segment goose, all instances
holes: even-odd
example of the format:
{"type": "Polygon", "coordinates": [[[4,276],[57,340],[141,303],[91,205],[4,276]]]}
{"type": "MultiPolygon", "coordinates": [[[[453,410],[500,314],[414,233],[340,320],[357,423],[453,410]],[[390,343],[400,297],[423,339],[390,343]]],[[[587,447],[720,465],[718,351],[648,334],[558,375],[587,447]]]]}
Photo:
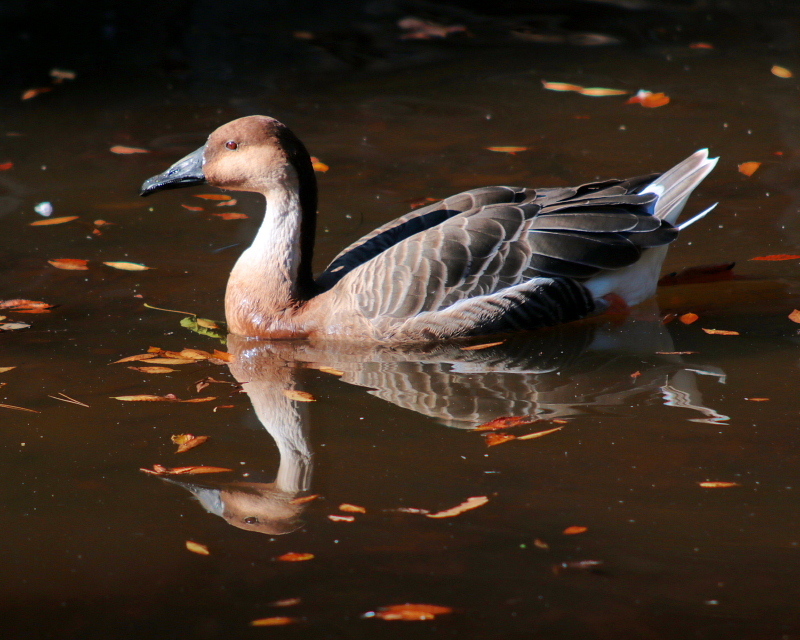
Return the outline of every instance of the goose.
{"type": "Polygon", "coordinates": [[[718,162],[702,148],[665,173],[600,181],[567,188],[482,187],[458,194],[389,221],[344,249],[316,279],[312,274],[312,260],[317,212],[317,184],[309,153],[296,135],[278,120],[265,116],[245,116],[223,125],[211,133],[204,145],[142,184],[142,197],[161,190],[205,184],[229,190],[262,193],[267,209],[252,245],[241,254],[230,273],[225,296],[226,320],[230,333],[257,339],[330,339],[392,343],[426,343],[532,329],[574,321],[607,310],[612,300],[632,307],[653,295],[667,249],[680,230],[704,216],[713,206],[680,225],[675,223],[691,193],[718,162]]]}

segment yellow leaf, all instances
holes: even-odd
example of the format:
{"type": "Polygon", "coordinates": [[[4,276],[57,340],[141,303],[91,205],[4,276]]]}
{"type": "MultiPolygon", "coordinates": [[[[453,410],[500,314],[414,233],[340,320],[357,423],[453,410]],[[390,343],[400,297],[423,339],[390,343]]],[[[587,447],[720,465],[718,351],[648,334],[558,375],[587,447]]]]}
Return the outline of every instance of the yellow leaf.
{"type": "Polygon", "coordinates": [[[727,488],[740,486],[740,484],[736,482],[716,481],[707,481],[698,483],[700,487],[707,488],[727,488]]]}
{"type": "Polygon", "coordinates": [[[124,154],[122,155],[132,154],[149,153],[149,150],[141,148],[131,147],[119,145],[115,145],[110,148],[110,152],[117,154],[124,154]]]}
{"type": "Polygon", "coordinates": [[[11,366],[9,367],[0,367],[0,373],[4,373],[11,370],[16,368],[16,366],[11,366]]]}
{"type": "Polygon", "coordinates": [[[270,617],[257,619],[250,622],[250,626],[282,626],[294,623],[295,619],[290,617],[280,616],[273,617],[270,617]]]}
{"type": "Polygon", "coordinates": [[[554,433],[563,429],[563,427],[559,427],[551,429],[533,433],[518,437],[519,440],[527,440],[542,437],[549,434],[554,433]]]}
{"type": "Polygon", "coordinates": [[[178,370],[169,367],[157,366],[146,366],[138,367],[130,366],[129,369],[149,374],[161,374],[170,373],[178,370]]]}
{"type": "Polygon", "coordinates": [[[530,147],[522,146],[490,146],[485,149],[495,152],[512,154],[512,155],[520,152],[527,151],[530,147]]]}
{"type": "Polygon", "coordinates": [[[122,401],[140,401],[147,402],[170,401],[175,401],[170,398],[163,396],[152,395],[144,394],[138,395],[131,395],[125,396],[111,397],[112,399],[116,399],[122,401]]]}
{"type": "Polygon", "coordinates": [[[354,522],[356,517],[352,516],[331,514],[327,516],[331,521],[338,522],[354,522]]]}
{"type": "Polygon", "coordinates": [[[317,369],[322,372],[337,376],[343,376],[344,372],[340,370],[330,367],[326,366],[322,366],[317,369]]]}
{"type": "Polygon", "coordinates": [[[79,216],[65,216],[54,218],[39,220],[29,223],[29,226],[43,226],[56,225],[66,223],[75,220],[79,218],[79,216]]]}
{"type": "Polygon", "coordinates": [[[745,162],[738,165],[738,171],[744,175],[750,177],[758,170],[762,163],[754,161],[748,161],[750,162],[745,162]]]}
{"type": "Polygon", "coordinates": [[[542,81],[543,87],[546,89],[556,91],[573,91],[580,92],[583,88],[582,86],[567,83],[557,82],[552,82],[542,81]]]}
{"type": "Polygon", "coordinates": [[[180,365],[194,363],[198,360],[187,358],[164,358],[156,357],[148,360],[148,364],[171,365],[180,365]]]}
{"type": "Polygon", "coordinates": [[[583,88],[578,92],[584,95],[594,97],[601,97],[610,96],[625,95],[629,93],[629,91],[598,87],[589,87],[587,88],[583,88]]]}
{"type": "Polygon", "coordinates": [[[319,172],[324,173],[328,171],[330,167],[326,164],[322,162],[316,157],[312,156],[311,158],[313,170],[319,172]]]}
{"type": "Polygon", "coordinates": [[[471,351],[480,350],[503,344],[506,341],[502,340],[502,341],[486,343],[474,345],[463,347],[459,350],[466,351],[471,351]]]}
{"type": "Polygon", "coordinates": [[[139,271],[148,270],[152,268],[141,264],[129,262],[103,262],[104,265],[117,269],[123,270],[134,271],[139,271]]]}
{"type": "Polygon", "coordinates": [[[123,363],[133,361],[139,361],[153,359],[158,355],[155,353],[147,353],[145,354],[140,354],[127,357],[121,359],[112,363],[123,363]]]}
{"type": "Polygon", "coordinates": [[[191,541],[186,541],[185,545],[188,550],[194,553],[202,555],[210,555],[210,552],[207,546],[202,544],[191,541]]]}
{"type": "Polygon", "coordinates": [[[771,73],[776,76],[782,78],[790,78],[794,75],[792,71],[784,67],[777,65],[773,65],[771,69],[771,73]]]}
{"type": "Polygon", "coordinates": [[[298,390],[283,390],[283,394],[288,398],[295,401],[302,402],[315,402],[316,398],[310,393],[298,390]]]}
{"type": "Polygon", "coordinates": [[[430,518],[443,518],[456,516],[462,513],[479,507],[485,504],[490,500],[485,496],[477,496],[475,497],[471,497],[462,503],[452,508],[432,514],[425,514],[430,518]]]}
{"type": "Polygon", "coordinates": [[[344,503],[339,505],[339,509],[342,511],[354,513],[366,513],[366,509],[360,506],[346,503],[344,503]]]}
{"type": "Polygon", "coordinates": [[[702,330],[707,334],[720,335],[740,335],[739,332],[735,331],[724,330],[712,329],[703,328],[702,330]]]}

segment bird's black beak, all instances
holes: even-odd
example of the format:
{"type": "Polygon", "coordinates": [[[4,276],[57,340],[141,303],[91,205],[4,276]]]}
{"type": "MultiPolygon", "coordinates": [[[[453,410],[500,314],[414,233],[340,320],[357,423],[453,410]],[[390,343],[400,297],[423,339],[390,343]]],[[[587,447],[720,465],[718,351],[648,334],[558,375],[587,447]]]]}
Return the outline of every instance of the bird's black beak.
{"type": "Polygon", "coordinates": [[[143,183],[140,194],[142,196],[146,196],[157,191],[198,185],[207,183],[203,168],[205,145],[181,159],[164,172],[150,178],[143,183]]]}

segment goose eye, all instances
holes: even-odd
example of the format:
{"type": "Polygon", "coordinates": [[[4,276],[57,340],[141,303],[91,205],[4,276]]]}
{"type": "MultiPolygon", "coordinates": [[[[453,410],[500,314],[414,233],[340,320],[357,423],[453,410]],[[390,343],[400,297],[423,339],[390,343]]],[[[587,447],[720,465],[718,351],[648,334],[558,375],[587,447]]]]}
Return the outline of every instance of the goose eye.
{"type": "Polygon", "coordinates": [[[258,524],[259,522],[258,518],[253,516],[248,517],[244,518],[244,522],[247,524],[253,525],[254,524],[258,524]]]}
{"type": "Polygon", "coordinates": [[[236,150],[238,147],[238,143],[232,140],[225,142],[225,144],[226,148],[230,150],[236,150]]]}

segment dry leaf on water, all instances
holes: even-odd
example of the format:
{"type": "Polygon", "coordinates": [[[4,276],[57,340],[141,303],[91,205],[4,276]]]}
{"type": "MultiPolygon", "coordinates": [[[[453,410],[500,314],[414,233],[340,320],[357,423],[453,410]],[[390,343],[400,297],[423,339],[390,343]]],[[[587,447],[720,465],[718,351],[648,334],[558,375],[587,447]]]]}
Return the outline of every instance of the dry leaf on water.
{"type": "Polygon", "coordinates": [[[209,548],[205,545],[191,541],[186,541],[185,545],[188,550],[194,553],[201,555],[210,555],[209,548]]]}
{"type": "Polygon", "coordinates": [[[59,217],[41,220],[39,220],[29,223],[29,226],[46,226],[62,224],[75,220],[79,218],[79,216],[62,216],[64,217],[59,217]]]}
{"type": "Polygon", "coordinates": [[[576,92],[583,95],[594,97],[601,97],[623,95],[629,93],[628,91],[599,87],[585,87],[578,85],[566,83],[541,81],[545,89],[556,91],[569,91],[576,92]]]}
{"type": "Polygon", "coordinates": [[[501,345],[506,341],[502,340],[501,341],[486,343],[464,347],[459,350],[466,351],[473,351],[480,350],[501,345]]]}
{"type": "Polygon", "coordinates": [[[40,413],[39,411],[26,408],[13,405],[5,404],[1,404],[0,402],[0,408],[4,408],[16,410],[25,412],[40,413]]]}
{"type": "Polygon", "coordinates": [[[162,401],[184,403],[196,403],[212,401],[218,399],[215,397],[203,397],[181,400],[171,394],[163,396],[144,394],[135,395],[112,397],[110,398],[122,401],[132,402],[136,401],[141,402],[157,402],[162,401]]]}
{"type": "Polygon", "coordinates": [[[485,148],[490,151],[509,154],[514,155],[521,152],[527,151],[530,148],[526,146],[491,146],[485,148]]]}
{"type": "Polygon", "coordinates": [[[149,153],[149,150],[141,148],[125,146],[121,145],[114,145],[109,150],[113,153],[123,155],[149,153]]]}
{"type": "Polygon", "coordinates": [[[770,400],[769,398],[763,397],[747,397],[743,400],[754,402],[765,402],[770,400]]]}
{"type": "Polygon", "coordinates": [[[354,513],[366,513],[366,509],[360,506],[347,503],[343,503],[339,505],[339,509],[342,511],[354,513]]]}
{"type": "Polygon", "coordinates": [[[699,486],[705,488],[724,488],[737,487],[741,485],[736,482],[716,481],[708,481],[704,482],[698,482],[699,486]]]}
{"type": "Polygon", "coordinates": [[[723,330],[715,329],[701,328],[705,333],[715,335],[740,335],[738,331],[723,330]]]}
{"type": "Polygon", "coordinates": [[[794,74],[791,70],[782,66],[776,65],[771,66],[771,73],[776,76],[782,78],[792,78],[794,74]]]}
{"type": "Polygon", "coordinates": [[[11,366],[9,367],[0,367],[0,373],[4,373],[11,370],[16,368],[16,366],[11,366]]]}
{"type": "Polygon", "coordinates": [[[224,201],[233,199],[230,195],[222,194],[195,194],[194,198],[196,197],[207,200],[224,201]]]}
{"type": "Polygon", "coordinates": [[[330,374],[336,376],[343,376],[344,372],[338,369],[332,367],[326,366],[321,366],[317,368],[321,372],[330,374]]]}
{"type": "Polygon", "coordinates": [[[78,259],[55,259],[51,260],[48,260],[48,263],[57,268],[65,270],[88,270],[88,260],[78,259]]]}
{"type": "Polygon", "coordinates": [[[232,472],[232,469],[212,466],[190,466],[171,468],[165,467],[159,464],[155,464],[152,469],[140,468],[140,471],[152,475],[190,475],[216,473],[232,472]]]}
{"type": "Polygon", "coordinates": [[[752,162],[745,162],[738,165],[738,171],[744,175],[750,177],[758,170],[762,163],[760,162],[750,161],[752,162]]]}
{"type": "Polygon", "coordinates": [[[46,93],[52,91],[52,87],[39,87],[37,88],[32,88],[27,90],[22,93],[21,98],[23,100],[28,100],[41,94],[46,93]]]}
{"type": "Polygon", "coordinates": [[[639,104],[644,107],[649,108],[655,108],[667,105],[670,101],[670,97],[661,92],[655,93],[645,90],[639,90],[636,95],[627,100],[627,104],[639,104]]]}
{"type": "Polygon", "coordinates": [[[775,254],[769,255],[756,257],[749,259],[752,261],[778,261],[795,260],[800,259],[800,255],[790,254],[775,254]]]}
{"type": "Polygon", "coordinates": [[[484,435],[486,443],[488,447],[495,446],[512,440],[516,440],[517,436],[511,434],[490,433],[484,435]]]}
{"type": "Polygon", "coordinates": [[[46,310],[53,307],[54,305],[44,302],[22,299],[11,299],[13,300],[0,301],[0,309],[14,310],[18,311],[27,310],[25,311],[35,310],[37,311],[42,310],[46,310]]]}
{"type": "Polygon", "coordinates": [[[315,402],[316,400],[313,395],[309,393],[304,391],[294,390],[283,390],[283,395],[284,395],[291,400],[301,402],[315,402]]]}
{"type": "Polygon", "coordinates": [[[249,216],[243,213],[226,212],[224,213],[213,213],[212,215],[219,218],[223,220],[230,220],[247,219],[249,216]]]}
{"type": "Polygon", "coordinates": [[[699,319],[699,315],[689,312],[691,313],[686,313],[680,316],[679,319],[681,323],[688,325],[693,323],[699,319]]]}
{"type": "Polygon", "coordinates": [[[568,526],[562,533],[565,535],[575,535],[580,534],[586,532],[589,528],[582,526],[568,526]]]}
{"type": "Polygon", "coordinates": [[[361,618],[377,618],[390,621],[400,620],[407,621],[418,621],[433,620],[437,616],[452,613],[453,609],[445,606],[425,604],[408,603],[404,604],[394,605],[379,608],[377,611],[373,611],[362,614],[361,618]]]}
{"type": "Polygon", "coordinates": [[[559,431],[563,429],[563,427],[557,427],[552,429],[546,430],[520,436],[516,439],[522,440],[526,440],[539,438],[559,431]]]}
{"type": "Polygon", "coordinates": [[[331,514],[327,516],[331,521],[338,522],[354,522],[356,517],[352,516],[331,514]]]}
{"type": "Polygon", "coordinates": [[[178,370],[169,367],[157,366],[150,366],[136,367],[130,366],[129,369],[149,374],[164,374],[174,372],[178,370]]]}
{"type": "Polygon", "coordinates": [[[274,617],[269,617],[252,620],[249,624],[256,627],[267,626],[285,626],[296,622],[296,619],[290,617],[280,616],[276,616],[274,617]]]}
{"type": "Polygon", "coordinates": [[[489,500],[487,496],[477,496],[475,497],[471,497],[462,503],[452,508],[431,514],[426,514],[427,517],[432,518],[443,518],[456,516],[467,511],[477,508],[486,504],[489,500]]]}
{"type": "Polygon", "coordinates": [[[12,169],[14,165],[13,162],[6,162],[4,163],[0,163],[0,171],[6,171],[12,169]]]}
{"type": "Polygon", "coordinates": [[[320,494],[312,494],[310,495],[304,496],[292,499],[289,504],[299,505],[308,503],[320,498],[320,494]]]}
{"type": "Polygon", "coordinates": [[[175,453],[182,453],[194,448],[202,444],[208,440],[210,436],[194,436],[191,434],[183,434],[179,436],[172,435],[171,439],[178,447],[175,453]]]}
{"type": "Polygon", "coordinates": [[[328,171],[330,167],[322,161],[320,161],[317,157],[311,156],[311,160],[314,171],[324,173],[328,171]]]}
{"type": "Polygon", "coordinates": [[[794,309],[788,316],[788,317],[791,321],[796,323],[800,323],[800,310],[796,309],[794,309]]]}
{"type": "Polygon", "coordinates": [[[307,561],[313,559],[315,556],[311,553],[303,553],[289,552],[275,558],[279,561],[292,562],[307,561]]]}
{"type": "Polygon", "coordinates": [[[134,271],[140,271],[152,269],[152,268],[138,263],[126,262],[103,262],[104,265],[117,269],[121,270],[134,271]]]}
{"type": "Polygon", "coordinates": [[[239,202],[235,199],[230,199],[232,200],[218,202],[215,206],[219,207],[228,206],[234,206],[239,202]]]}
{"type": "Polygon", "coordinates": [[[539,421],[539,418],[532,416],[505,416],[496,418],[479,426],[474,429],[476,431],[482,431],[503,429],[521,425],[534,423],[539,421]]]}
{"type": "Polygon", "coordinates": [[[183,204],[181,204],[182,207],[188,210],[193,211],[204,211],[204,207],[198,206],[194,206],[183,204]]]}
{"type": "Polygon", "coordinates": [[[23,329],[30,328],[31,325],[26,323],[2,323],[0,326],[0,331],[10,331],[23,329]]]}

